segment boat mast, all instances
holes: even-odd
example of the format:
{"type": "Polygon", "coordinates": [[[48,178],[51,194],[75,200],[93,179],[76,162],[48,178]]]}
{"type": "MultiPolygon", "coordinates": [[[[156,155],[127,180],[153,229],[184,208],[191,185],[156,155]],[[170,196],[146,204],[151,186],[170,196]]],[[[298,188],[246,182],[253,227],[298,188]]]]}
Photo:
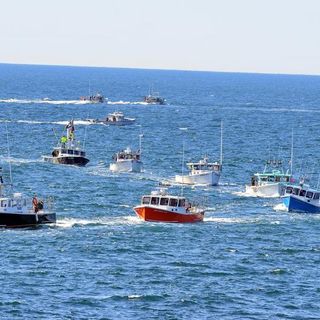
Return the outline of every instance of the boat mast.
{"type": "Polygon", "coordinates": [[[141,132],[139,135],[139,146],[140,158],[141,160],[142,150],[142,139],[143,135],[141,132]]]}
{"type": "Polygon", "coordinates": [[[179,128],[182,132],[182,155],[181,172],[182,181],[181,188],[181,196],[183,196],[184,182],[184,164],[185,160],[184,159],[185,145],[184,136],[184,132],[188,130],[188,128],[179,128]]]}
{"type": "Polygon", "coordinates": [[[290,167],[290,174],[292,177],[293,171],[293,128],[292,128],[291,143],[291,152],[290,167]]]}
{"type": "Polygon", "coordinates": [[[222,168],[223,154],[223,122],[221,119],[221,125],[220,140],[220,168],[222,168]]]}
{"type": "Polygon", "coordinates": [[[10,152],[9,137],[7,124],[6,123],[6,128],[7,144],[7,151],[9,162],[9,170],[10,182],[10,186],[12,190],[13,183],[12,174],[11,157],[10,152]]]}

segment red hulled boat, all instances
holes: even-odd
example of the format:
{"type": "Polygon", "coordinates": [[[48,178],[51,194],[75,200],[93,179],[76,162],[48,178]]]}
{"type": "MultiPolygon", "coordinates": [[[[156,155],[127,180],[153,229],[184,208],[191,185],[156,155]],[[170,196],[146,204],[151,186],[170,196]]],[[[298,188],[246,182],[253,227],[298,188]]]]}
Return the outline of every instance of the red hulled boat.
{"type": "Polygon", "coordinates": [[[154,191],[149,195],[144,195],[141,201],[141,205],[134,207],[134,210],[140,219],[151,222],[159,222],[182,223],[189,223],[202,222],[204,217],[205,209],[194,205],[188,201],[185,197],[181,196],[177,196],[169,195],[165,190],[161,189],[158,191],[154,191]]]}

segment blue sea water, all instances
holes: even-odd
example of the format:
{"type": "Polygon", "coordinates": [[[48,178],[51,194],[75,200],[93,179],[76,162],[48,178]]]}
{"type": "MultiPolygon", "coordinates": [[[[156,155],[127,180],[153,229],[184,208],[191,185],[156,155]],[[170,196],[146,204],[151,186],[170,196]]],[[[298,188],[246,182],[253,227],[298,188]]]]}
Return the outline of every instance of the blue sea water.
{"type": "MultiPolygon", "coordinates": [[[[291,129],[294,128],[294,171],[309,175],[311,184],[317,184],[319,168],[320,77],[301,76],[173,71],[14,65],[2,64],[0,68],[0,160],[7,181],[9,174],[6,132],[8,127],[15,190],[29,195],[54,196],[57,215],[57,226],[19,230],[1,230],[0,293],[0,319],[277,319],[319,319],[320,305],[320,244],[319,237],[320,215],[295,214],[284,211],[278,199],[251,198],[243,194],[245,184],[249,182],[252,173],[263,169],[263,163],[269,156],[282,157],[287,164],[290,156],[291,129]],[[221,119],[224,124],[224,163],[221,184],[217,187],[184,188],[184,193],[191,198],[205,203],[208,208],[204,223],[189,225],[144,223],[135,216],[132,207],[139,203],[141,195],[149,192],[160,182],[181,173],[182,143],[184,139],[186,160],[196,160],[207,153],[212,160],[219,160],[221,119]],[[84,168],[48,164],[41,161],[41,155],[49,154],[56,141],[53,130],[60,136],[67,121],[75,118],[77,137],[86,143],[89,164],[84,168]],[[138,174],[112,174],[107,170],[113,153],[128,146],[137,148],[140,132],[143,132],[143,157],[145,172],[138,174]],[[137,119],[137,125],[122,127],[84,124],[85,118],[100,118],[116,110],[137,119]],[[146,105],[139,103],[152,85],[168,101],[166,106],[146,105]],[[107,104],[79,104],[79,97],[88,94],[89,84],[92,92],[99,91],[109,99],[107,104]]],[[[170,191],[181,193],[180,188],[172,187],[170,191]]]]}

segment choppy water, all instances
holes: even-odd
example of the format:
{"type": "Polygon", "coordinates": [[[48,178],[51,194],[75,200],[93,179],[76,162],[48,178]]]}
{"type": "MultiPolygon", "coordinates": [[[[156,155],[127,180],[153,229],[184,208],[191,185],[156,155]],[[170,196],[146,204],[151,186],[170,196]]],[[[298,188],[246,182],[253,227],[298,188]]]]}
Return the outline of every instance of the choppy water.
{"type": "Polygon", "coordinates": [[[320,278],[320,247],[319,236],[320,216],[286,213],[278,199],[258,199],[245,196],[243,192],[252,172],[262,169],[263,161],[271,154],[289,160],[291,128],[294,127],[294,167],[296,171],[306,173],[317,183],[319,168],[320,77],[114,69],[0,65],[0,161],[8,178],[8,159],[6,145],[6,125],[9,132],[12,160],[13,177],[16,190],[28,194],[51,195],[55,197],[58,222],[56,226],[27,230],[1,230],[0,317],[4,319],[142,319],[319,319],[320,278]],[[181,173],[182,139],[185,140],[186,160],[196,159],[206,153],[213,159],[219,158],[219,128],[221,118],[224,122],[224,169],[220,187],[185,188],[184,192],[189,196],[205,202],[209,209],[204,223],[188,225],[142,223],[131,210],[142,194],[147,193],[161,181],[181,173]],[[41,155],[49,153],[56,141],[52,129],[59,135],[70,118],[75,118],[78,138],[85,139],[90,164],[85,168],[52,165],[41,162],[41,155]],[[138,147],[139,132],[144,132],[143,145],[145,172],[138,174],[112,174],[107,170],[112,153],[127,146],[138,147]],[[137,118],[137,125],[119,128],[100,125],[85,125],[85,118],[100,118],[115,110],[122,111],[128,116],[137,118]],[[148,106],[139,102],[152,84],[168,100],[168,106],[148,106]],[[92,91],[99,91],[109,98],[107,105],[79,103],[78,98],[87,94],[89,80],[92,91]],[[178,129],[188,127],[187,133],[178,129]]]}

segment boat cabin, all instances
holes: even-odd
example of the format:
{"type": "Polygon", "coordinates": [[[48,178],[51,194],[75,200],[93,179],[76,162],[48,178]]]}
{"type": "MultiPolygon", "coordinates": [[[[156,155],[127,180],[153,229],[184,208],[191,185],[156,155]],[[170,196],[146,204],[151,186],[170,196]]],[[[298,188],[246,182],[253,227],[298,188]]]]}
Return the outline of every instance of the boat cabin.
{"type": "Polygon", "coordinates": [[[192,171],[201,171],[206,170],[219,172],[221,168],[221,165],[218,163],[217,162],[213,163],[204,163],[198,162],[200,163],[189,163],[187,164],[188,168],[192,171]]]}
{"type": "Polygon", "coordinates": [[[140,153],[139,151],[135,152],[130,150],[132,149],[127,149],[113,155],[112,159],[116,161],[121,160],[134,160],[139,161],[140,159],[140,153]]]}
{"type": "Polygon", "coordinates": [[[115,112],[110,114],[109,114],[106,119],[106,122],[116,122],[123,121],[124,119],[124,114],[121,112],[115,112]]]}
{"type": "Polygon", "coordinates": [[[305,198],[310,201],[311,200],[319,200],[320,196],[320,192],[312,190],[308,190],[302,187],[292,186],[287,186],[285,190],[285,195],[290,195],[290,194],[305,198]]]}
{"type": "Polygon", "coordinates": [[[85,157],[86,155],[85,151],[82,151],[78,149],[70,149],[57,147],[57,148],[54,149],[52,153],[52,156],[55,157],[66,155],[69,156],[76,156],[85,157]]]}
{"type": "Polygon", "coordinates": [[[175,207],[185,207],[187,202],[185,198],[181,197],[177,197],[166,195],[163,196],[159,195],[151,195],[149,196],[143,196],[142,199],[141,204],[144,205],[166,206],[175,207]]]}
{"type": "Polygon", "coordinates": [[[278,172],[274,172],[272,173],[262,173],[264,174],[258,173],[254,174],[251,179],[251,185],[253,186],[257,186],[262,183],[262,184],[273,183],[281,183],[281,182],[285,183],[289,183],[290,181],[291,175],[278,172]]]}

